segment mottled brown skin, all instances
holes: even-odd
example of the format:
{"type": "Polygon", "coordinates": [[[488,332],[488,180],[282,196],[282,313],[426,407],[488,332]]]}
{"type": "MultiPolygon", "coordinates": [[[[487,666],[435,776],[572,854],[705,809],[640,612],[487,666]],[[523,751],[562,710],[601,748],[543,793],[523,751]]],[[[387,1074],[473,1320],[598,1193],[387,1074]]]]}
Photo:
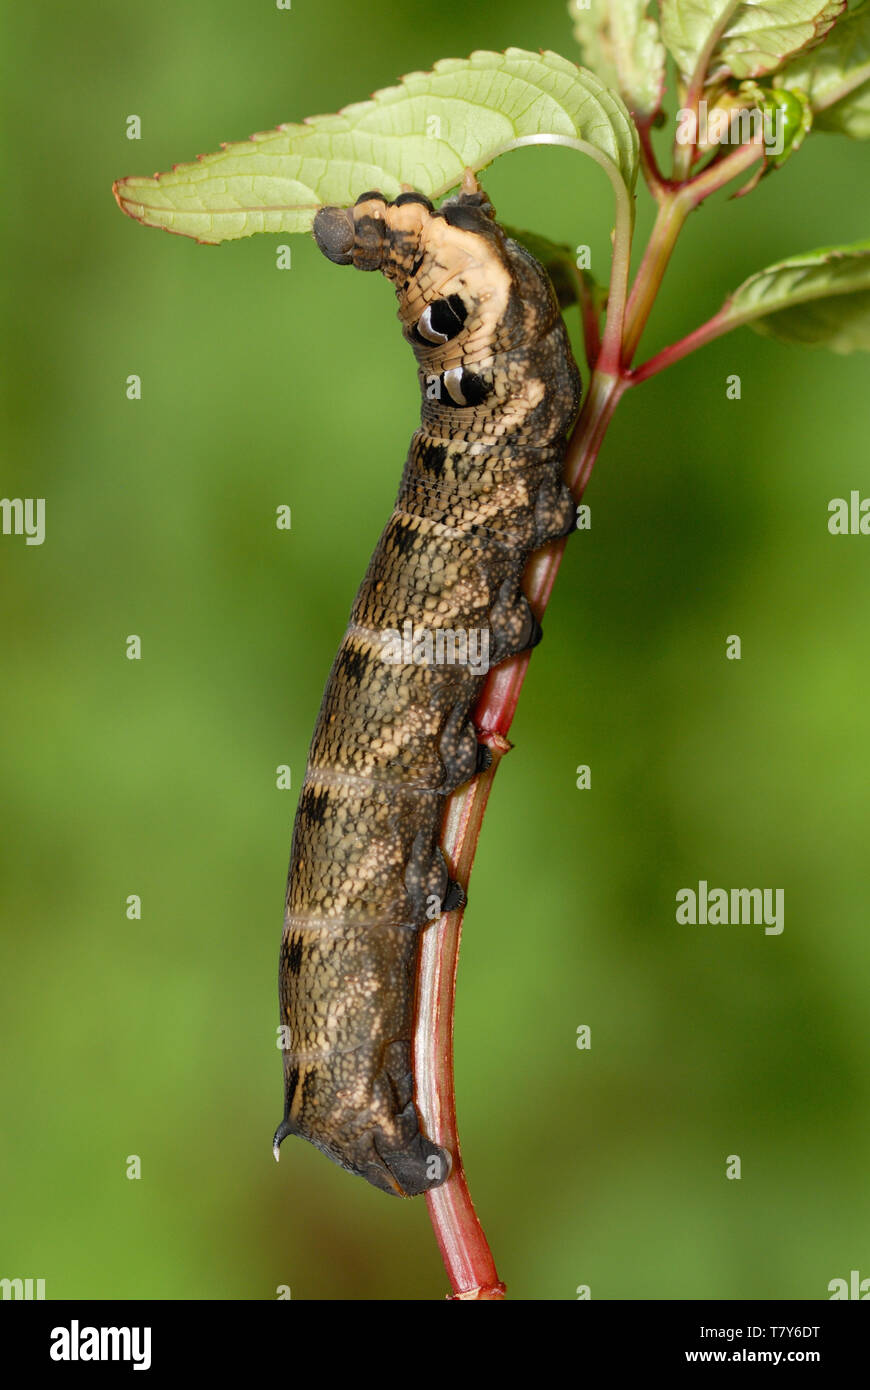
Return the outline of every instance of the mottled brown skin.
{"type": "Polygon", "coordinates": [[[412,1039],[420,932],[435,915],[464,901],[438,846],[446,796],[484,766],[470,715],[486,676],[467,665],[387,664],[381,634],[410,622],[428,629],[489,630],[490,667],[536,643],[541,631],[519,586],[530,552],[574,528],[575,506],[562,477],[567,436],[579,405],[580,381],[551,284],[538,262],[503,233],[484,194],[467,189],[436,212],[421,195],[404,194],[391,205],[378,194],[364,194],[353,209],[322,208],[314,222],[314,237],[330,260],[384,273],[395,284],[403,330],[417,357],[423,397],[421,426],[412,439],[396,505],[372,557],[327,685],[313,740],[294,829],[279,974],[281,1017],[290,1046],[284,1050],[285,1117],[275,1136],[275,1148],[289,1133],[305,1137],[338,1163],[387,1192],[411,1197],[439,1184],[449,1175],[450,1156],[423,1135],[414,1102],[412,1039]]]}

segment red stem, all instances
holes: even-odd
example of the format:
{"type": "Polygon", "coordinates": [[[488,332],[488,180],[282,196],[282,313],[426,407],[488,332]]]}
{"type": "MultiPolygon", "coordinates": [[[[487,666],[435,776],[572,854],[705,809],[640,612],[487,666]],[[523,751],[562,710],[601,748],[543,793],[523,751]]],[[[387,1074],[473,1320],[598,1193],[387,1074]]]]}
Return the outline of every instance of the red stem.
{"type": "MultiPolygon", "coordinates": [[[[464,1174],[457,1127],[453,1073],[453,1019],[456,977],[463,915],[461,910],[445,915],[423,933],[418,978],[418,1025],[415,1029],[415,1069],[418,1107],[424,1119],[428,1136],[453,1154],[453,1169],[447,1182],[426,1194],[430,1216],[455,1299],[480,1301],[502,1299],[504,1290],[482,1228],[475,1211],[464,1174]]],[[[511,746],[507,738],[531,654],[525,653],[497,667],[489,675],[473,716],[481,738],[491,749],[493,760],[490,769],[451,797],[447,806],[441,842],[452,876],[467,886],[488,797],[499,763],[511,746]]],[[[627,381],[594,373],[582,412],[569,443],[566,475],[578,500],[582,496],[611,417],[627,381]]],[[[564,538],[533,554],[524,575],[524,589],[538,618],[546,609],[565,546],[564,538]]]]}
{"type": "Polygon", "coordinates": [[[662,197],[672,185],[670,180],[666,178],[660,169],[652,142],[651,123],[649,119],[636,122],[639,139],[639,148],[641,167],[645,180],[650,191],[657,201],[661,201],[662,197]]]}
{"type": "Polygon", "coordinates": [[[578,289],[578,298],[584,338],[585,355],[588,367],[593,370],[601,349],[601,345],[598,308],[595,299],[595,293],[582,271],[575,267],[574,271],[578,289]]]}
{"type": "MultiPolygon", "coordinates": [[[[446,1182],[426,1195],[429,1212],[453,1292],[452,1299],[488,1302],[503,1298],[505,1293],[465,1180],[457,1128],[453,1074],[453,1022],[462,910],[445,915],[422,933],[414,1046],[417,1105],[429,1137],[452,1153],[454,1166],[446,1182]]],[[[587,395],[567,450],[566,477],[577,501],[582,498],[610,421],[624,390],[657,370],[715,335],[708,325],[670,349],[632,373],[629,367],[687,213],[758,159],[760,150],[743,147],[684,183],[658,183],[659,210],[655,228],[626,305],[631,233],[631,205],[617,193],[617,225],[605,332],[587,395]]],[[[529,661],[528,652],[502,664],[490,673],[473,715],[481,739],[494,755],[490,769],[458,791],[448,800],[441,843],[453,878],[467,886],[486,804],[500,760],[511,747],[507,738],[529,661]]],[[[544,613],[564,551],[564,539],[541,549],[530,558],[522,586],[537,617],[544,613]]],[[[583,308],[587,345],[591,337],[583,308]]],[[[650,163],[649,170],[655,180],[658,171],[650,163]]]]}
{"type": "Polygon", "coordinates": [[[728,315],[724,308],[714,316],[677,342],[666,347],[627,374],[632,385],[639,384],[668,367],[737,326],[739,321],[728,315]]]}

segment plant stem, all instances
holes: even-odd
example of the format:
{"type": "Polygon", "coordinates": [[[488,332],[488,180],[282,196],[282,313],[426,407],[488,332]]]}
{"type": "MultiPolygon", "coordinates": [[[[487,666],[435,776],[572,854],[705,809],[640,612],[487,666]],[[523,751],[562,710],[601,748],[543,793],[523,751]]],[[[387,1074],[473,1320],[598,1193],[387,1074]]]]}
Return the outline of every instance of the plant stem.
{"type": "Polygon", "coordinates": [[[661,200],[653,229],[628,300],[622,346],[622,365],[629,366],[633,358],[659,289],[676,242],[693,205],[685,196],[683,190],[667,192],[661,200]]]}
{"type": "Polygon", "coordinates": [[[622,367],[628,368],[635,354],[678,238],[689,214],[710,196],[744,173],[763,156],[763,147],[760,143],[742,145],[723,158],[708,166],[697,176],[681,186],[669,188],[662,194],[655,223],[627,304],[623,337],[622,367]]]}
{"type": "Polygon", "coordinates": [[[598,368],[609,373],[618,371],[621,360],[621,344],[626,310],[634,217],[634,200],[621,179],[612,180],[615,200],[615,222],[612,237],[613,249],[611,263],[611,272],[602,345],[597,364],[598,368]]]}
{"type": "Polygon", "coordinates": [[[637,385],[662,371],[696,350],[733,329],[739,322],[724,309],[677,342],[666,347],[628,374],[630,384],[637,385]]]}
{"type": "Polygon", "coordinates": [[[599,323],[599,312],[594,293],[583,271],[573,266],[573,272],[576,280],[579,306],[584,338],[584,346],[587,364],[592,371],[600,353],[601,345],[599,323]]]}
{"type": "MultiPolygon", "coordinates": [[[[427,1133],[453,1155],[453,1167],[448,1181],[426,1194],[429,1213],[455,1298],[468,1301],[494,1301],[505,1296],[491,1253],[473,1205],[463,1170],[457,1127],[453,1073],[453,1018],[456,978],[462,926],[462,910],[444,916],[424,932],[418,974],[418,1023],[415,1029],[415,1068],[418,1108],[424,1117],[427,1133]]],[[[443,843],[453,877],[467,883],[490,787],[503,751],[490,741],[493,757],[490,769],[475,780],[475,797],[452,797],[446,812],[443,843]]]]}
{"type": "Polygon", "coordinates": [[[653,197],[659,202],[670,186],[670,181],[664,177],[658,164],[652,141],[650,121],[637,123],[641,167],[645,181],[653,197]]]}
{"type": "MultiPolygon", "coordinates": [[[[661,182],[658,217],[629,298],[627,292],[633,221],[633,200],[620,178],[612,179],[616,200],[612,270],[604,335],[583,406],[567,448],[565,475],[577,502],[582,498],[612,416],[625,390],[723,331],[714,319],[634,372],[629,367],[680,231],[690,211],[759,158],[761,148],[745,145],[681,186],[661,182]]],[[[456,979],[463,913],[458,910],[442,916],[421,934],[414,1047],[417,1104],[427,1135],[451,1153],[454,1165],[446,1182],[426,1194],[429,1212],[455,1300],[494,1301],[505,1294],[465,1179],[456,1121],[453,1069],[453,1026],[456,979]]],[[[467,887],[486,805],[499,763],[511,747],[507,738],[531,655],[527,651],[491,670],[472,716],[480,738],[492,751],[491,767],[449,798],[445,813],[441,843],[452,877],[467,887]]],[[[564,538],[540,549],[531,558],[523,576],[523,589],[538,619],[545,612],[565,546],[564,538]]]]}
{"type": "MultiPolygon", "coordinates": [[[[724,9],[720,14],[703,47],[697,55],[694,69],[690,77],[682,104],[683,108],[697,116],[708,78],[708,70],[715,49],[737,7],[738,0],[729,0],[724,9]]],[[[693,141],[683,144],[675,138],[673,159],[675,180],[683,181],[687,179],[693,164],[696,146],[693,141]]]]}
{"type": "MultiPolygon", "coordinates": [[[[418,971],[417,1023],[415,1029],[416,1099],[428,1136],[453,1154],[453,1168],[447,1182],[426,1194],[429,1213],[456,1300],[481,1301],[501,1299],[505,1294],[466,1184],[456,1122],[453,1071],[453,1021],[456,977],[463,915],[460,909],[443,916],[423,933],[418,971]]],[[[447,806],[441,842],[452,876],[464,885],[468,883],[486,805],[498,765],[511,746],[507,738],[531,654],[525,652],[492,670],[473,714],[481,739],[491,750],[493,759],[490,769],[451,797],[447,806]]],[[[596,371],[568,448],[566,475],[578,500],[586,486],[610,419],[628,382],[596,371]]],[[[564,538],[541,549],[532,557],[524,575],[524,589],[538,618],[545,610],[565,547],[564,538]]]]}
{"type": "Polygon", "coordinates": [[[691,202],[692,208],[698,207],[707,198],[750,169],[764,154],[764,142],[760,140],[737,146],[726,156],[718,156],[680,190],[691,202]]]}

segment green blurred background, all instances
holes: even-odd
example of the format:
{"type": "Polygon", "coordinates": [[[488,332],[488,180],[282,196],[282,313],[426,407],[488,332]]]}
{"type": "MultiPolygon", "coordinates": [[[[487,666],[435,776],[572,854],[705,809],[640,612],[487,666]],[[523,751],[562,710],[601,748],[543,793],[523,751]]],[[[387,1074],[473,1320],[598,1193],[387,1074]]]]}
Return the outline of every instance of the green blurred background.
{"type": "MultiPolygon", "coordinates": [[[[211,248],[137,227],[112,202],[113,178],[151,172],[288,120],[338,108],[440,58],[513,44],[577,55],[563,5],[298,1],[289,12],[227,0],[128,5],[83,3],[7,8],[9,139],[19,162],[7,179],[8,391],[2,495],[47,498],[46,544],[2,537],[4,786],[0,1277],[45,1277],[48,1297],[271,1299],[282,1283],[298,1298],[440,1298],[447,1287],[422,1201],[395,1203],[294,1141],[274,1165],[269,1142],[283,1110],[275,976],[291,821],[322,688],[367,559],[391,506],[417,408],[415,372],[384,280],[330,267],[307,237],[292,239],[293,270],[276,270],[276,236],[211,248]],[[291,763],[295,790],[276,790],[275,766],[291,763]],[[129,633],[142,636],[143,660],[124,658],[129,633]],[[142,376],[142,401],[124,398],[129,373],[142,376]],[[273,524],[280,503],[293,507],[291,533],[273,524]],[[125,139],[128,114],[142,117],[142,141],[125,139]],[[142,895],[142,922],[124,916],[131,893],[142,895]],[[129,1154],[142,1156],[142,1180],[126,1179],[129,1154]]],[[[870,539],[828,535],[827,500],[869,487],[867,359],[785,347],[744,331],[709,347],[623,401],[589,491],[593,529],[571,541],[488,814],[472,884],[460,968],[456,1044],[459,1120],[469,1180],[502,1275],[514,1297],[569,1300],[580,1283],[597,1299],[826,1298],[830,1279],[870,1273],[868,1166],[867,706],[870,539]],[[712,885],[784,887],[786,931],[677,925],[674,893],[703,877],[712,885]],[[725,377],[742,375],[742,400],[725,400],[725,377]],[[742,636],[743,660],[725,661],[729,633],[742,636]],[[592,790],[575,789],[577,764],[592,765],[592,790]],[[729,1154],[742,1156],[742,1180],[725,1180],[729,1154]],[[574,1046],[581,1023],[592,1026],[591,1052],[574,1046]]],[[[643,355],[689,330],[750,272],[794,251],[868,235],[868,149],[821,134],[748,200],[718,201],[692,217],[655,312],[643,355]]],[[[593,250],[593,271],[606,280],[611,204],[604,174],[575,153],[530,149],[501,160],[484,179],[503,220],[593,250]]],[[[651,224],[649,198],[640,193],[639,243],[651,224]]]]}

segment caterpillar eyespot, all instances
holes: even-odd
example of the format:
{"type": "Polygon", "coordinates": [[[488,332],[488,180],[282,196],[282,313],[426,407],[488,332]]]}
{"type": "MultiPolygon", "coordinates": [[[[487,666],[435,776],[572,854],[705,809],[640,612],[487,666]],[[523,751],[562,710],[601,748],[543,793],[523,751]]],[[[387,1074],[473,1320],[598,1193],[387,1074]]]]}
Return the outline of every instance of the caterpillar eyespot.
{"type": "Polygon", "coordinates": [[[421,424],[411,441],[397,500],[371,561],[329,678],[318,718],[294,826],[279,970],[280,1017],[289,1045],[284,1050],[285,1112],[272,1144],[292,1134],[305,1138],[339,1164],[388,1193],[412,1197],[444,1182],[452,1157],[424,1134],[414,1102],[412,1037],[420,935],[437,907],[444,913],[465,905],[465,891],[451,879],[438,842],[446,797],[490,764],[470,717],[489,668],[536,644],[542,631],[521,590],[521,576],[532,551],[575,528],[575,503],[562,478],[567,436],[580,404],[580,381],[552,286],[542,266],[502,230],[482,189],[465,190],[436,210],[422,194],[403,193],[391,204],[378,192],[364,192],[352,208],[321,207],[312,228],[319,248],[333,262],[381,272],[395,285],[403,331],[417,355],[422,397],[421,424]]]}
{"type": "Polygon", "coordinates": [[[441,380],[446,394],[442,398],[446,404],[452,404],[461,407],[479,406],[490,392],[491,386],[482,376],[461,367],[455,367],[442,374],[441,380]]]}
{"type": "Polygon", "coordinates": [[[424,345],[447,343],[461,331],[467,316],[467,307],[459,294],[452,294],[448,298],[435,301],[426,306],[413,331],[416,340],[424,345]]]}

